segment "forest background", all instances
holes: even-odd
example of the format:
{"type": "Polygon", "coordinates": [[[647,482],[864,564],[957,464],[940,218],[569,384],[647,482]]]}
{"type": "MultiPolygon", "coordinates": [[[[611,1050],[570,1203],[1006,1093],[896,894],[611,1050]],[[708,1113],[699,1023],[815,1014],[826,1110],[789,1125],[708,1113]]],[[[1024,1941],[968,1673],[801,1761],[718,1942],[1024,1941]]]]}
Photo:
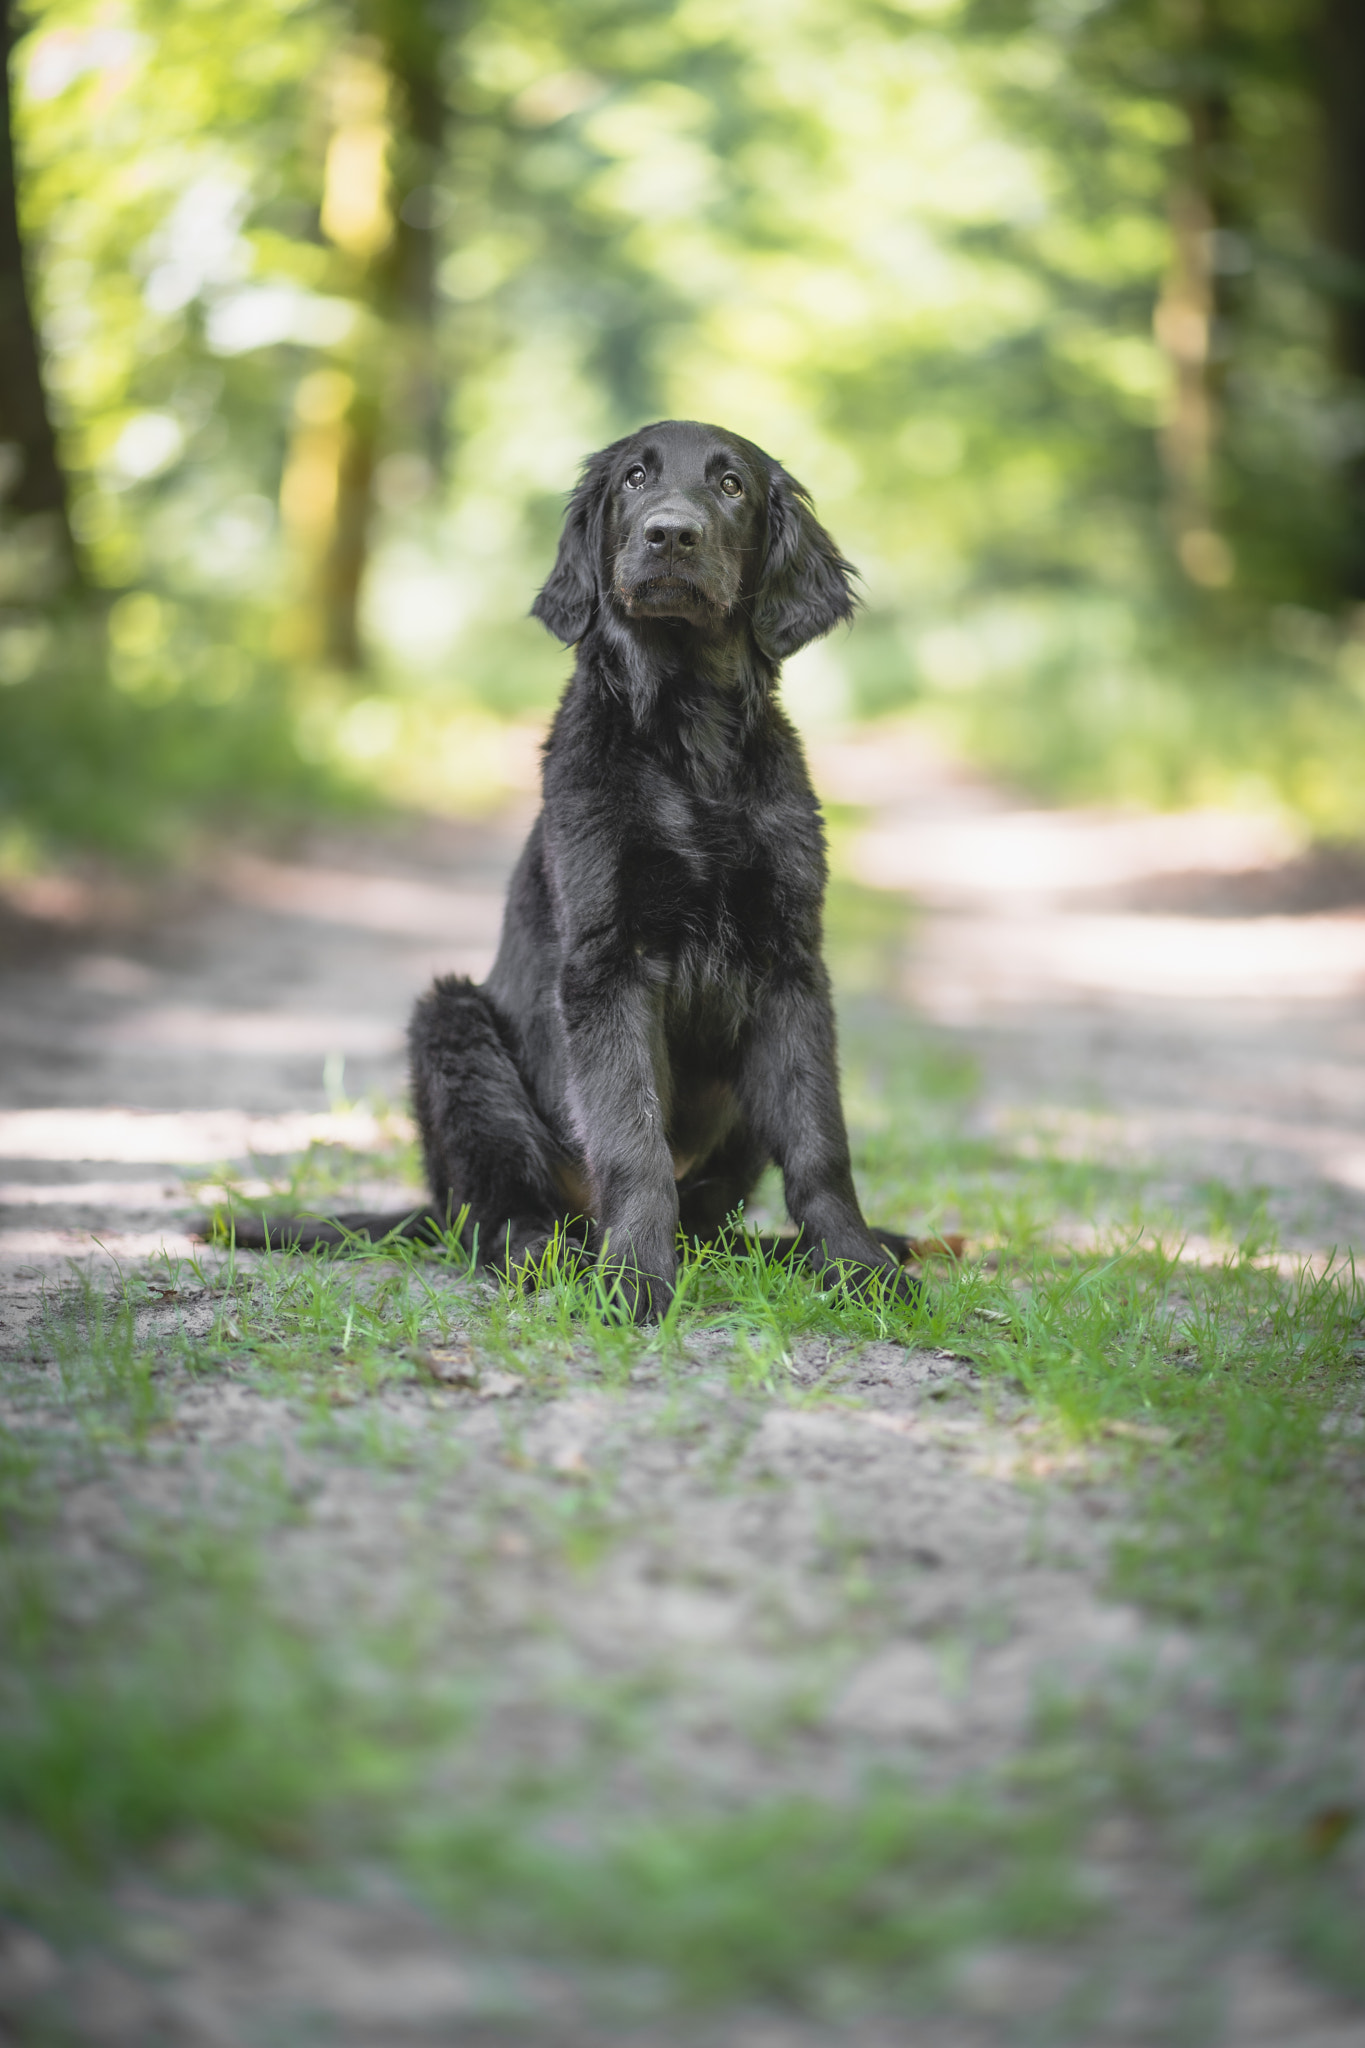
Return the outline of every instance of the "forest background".
{"type": "Polygon", "coordinates": [[[76,845],[163,856],[229,820],[378,797],[474,811],[534,774],[534,734],[564,679],[565,657],[526,616],[583,455],[652,416],[717,419],[771,449],[801,477],[865,579],[863,621],[790,665],[797,719],[866,718],[918,704],[982,762],[1043,797],[1277,806],[1325,841],[1365,834],[1365,11],[1339,0],[403,0],[40,0],[7,18],[8,80],[0,254],[0,868],[21,873],[76,845]]]}

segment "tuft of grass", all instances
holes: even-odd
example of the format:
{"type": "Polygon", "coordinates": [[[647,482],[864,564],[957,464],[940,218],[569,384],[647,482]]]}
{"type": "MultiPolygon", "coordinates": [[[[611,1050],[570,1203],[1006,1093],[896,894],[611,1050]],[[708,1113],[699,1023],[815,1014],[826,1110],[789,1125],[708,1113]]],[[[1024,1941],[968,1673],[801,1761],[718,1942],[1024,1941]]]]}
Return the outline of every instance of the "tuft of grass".
{"type": "Polygon", "coordinates": [[[86,1274],[77,1270],[70,1285],[49,1308],[44,1322],[64,1397],[68,1403],[92,1402],[105,1432],[116,1431],[135,1447],[143,1447],[151,1430],[165,1417],[164,1399],[156,1383],[154,1362],[147,1348],[137,1341],[134,1304],[137,1281],[110,1298],[86,1274]]]}
{"type": "Polygon", "coordinates": [[[1074,1880],[1073,1855],[1084,1815],[1066,1799],[1027,1802],[1006,1786],[974,1785],[935,1798],[887,1775],[841,1806],[799,1797],[759,1800],[731,1814],[662,1813],[646,1822],[579,1813],[580,1841],[565,1847],[562,1810],[530,1792],[521,1812],[423,1819],[403,1839],[403,1861],[426,1895],[450,1917],[513,1946],[532,1942],[572,1956],[654,1967],[692,1998],[759,1997],[818,2004],[844,1978],[912,1982],[982,1937],[1057,1937],[1084,1926],[1096,1907],[1074,1880]]]}
{"type": "Polygon", "coordinates": [[[326,1662],[261,1600],[261,1580],[235,1543],[210,1564],[202,1556],[190,1572],[152,1572],[132,1606],[119,1605],[96,1620],[74,1625],[53,1593],[44,1599],[28,1588],[21,1606],[11,1586],[5,1628],[10,1647],[0,1688],[0,1807],[9,1825],[35,1830],[83,1877],[106,1875],[121,1859],[163,1849],[189,1833],[222,1850],[264,1851],[302,1847],[323,1804],[392,1778],[398,1749],[371,1732],[368,1743],[326,1662]]]}

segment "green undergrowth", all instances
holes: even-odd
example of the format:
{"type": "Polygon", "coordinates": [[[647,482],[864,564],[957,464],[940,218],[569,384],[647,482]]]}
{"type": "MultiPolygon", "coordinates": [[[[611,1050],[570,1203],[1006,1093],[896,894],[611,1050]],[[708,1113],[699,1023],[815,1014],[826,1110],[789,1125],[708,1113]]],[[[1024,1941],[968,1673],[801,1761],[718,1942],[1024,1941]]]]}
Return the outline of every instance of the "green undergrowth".
{"type": "MultiPolygon", "coordinates": [[[[797,1999],[824,2011],[849,1984],[936,1983],[962,1948],[1000,1939],[1099,1940],[1113,1910],[1086,1874],[1096,1831],[1123,1815],[1216,1924],[1251,1928],[1339,1985],[1365,1993],[1353,1926],[1365,1881],[1365,1788],[1352,1738],[1365,1630],[1365,1290],[1348,1257],[1322,1267],[1278,1256],[1263,1192],[1205,1184],[1176,1212],[1161,1209],[1142,1176],[954,1130],[971,1078],[914,1050],[920,1087],[897,1081],[905,1114],[860,1138],[860,1176],[879,1221],[968,1234],[964,1257],[930,1259],[917,1302],[846,1294],[745,1248],[685,1256],[675,1303],[659,1326],[624,1325],[594,1273],[553,1254],[511,1288],[474,1269],[460,1245],[352,1244],[343,1255],[234,1255],[229,1245],[55,1297],[31,1358],[6,1363],[10,1418],[0,1457],[5,1665],[0,1687],[0,1806],[12,1880],[6,1902],[59,1926],[130,1864],[175,1885],[292,1866],[301,1882],[332,1882],[357,1855],[387,1862],[471,1938],[650,1971],[687,1996],[797,1999]],[[933,1788],[914,1762],[855,1779],[842,1802],[787,1791],[721,1799],[679,1771],[621,1781],[662,1699],[653,1678],[575,1709],[596,1732],[558,1762],[484,1776],[480,1745],[499,1707],[443,1649],[439,1611],[417,1587],[398,1616],[291,1611],[271,1578],[276,1538],[312,1512],[291,1450],[370,1468],[418,1508],[470,1468],[451,1416],[489,1373],[509,1376],[521,1398],[494,1404],[507,1499],[473,1541],[494,1549],[510,1527],[544,1570],[591,1576],[640,1533],[619,1505],[610,1468],[535,1477],[520,1446],[541,1401],[586,1389],[620,1400],[643,1384],[665,1397],[658,1425],[686,1433],[709,1486],[732,1489],[746,1436],[769,1406],[853,1401],[844,1369],[862,1343],[891,1341],[972,1362],[983,1409],[1005,1401],[1068,1484],[1105,1492],[1122,1511],[1111,1585],[1174,1644],[1170,1664],[1041,1705],[1032,1741],[1006,1769],[933,1788]],[[177,1404],[225,1381],[274,1403],[281,1445],[219,1459],[198,1494],[149,1507],[137,1476],[174,1466],[177,1404]],[[130,1506],[92,1592],[57,1533],[84,1489],[126,1485],[130,1506]],[[1104,1222],[1067,1244],[1067,1220],[1081,1210],[1104,1222]]],[[[281,1176],[289,1200],[332,1197],[342,1164],[316,1155],[281,1176]]],[[[894,1565],[859,1599],[895,1599],[894,1565]]]]}
{"type": "Polygon", "coordinates": [[[0,687],[0,860],[19,870],[71,852],[92,852],[139,865],[172,863],[211,826],[292,825],[300,817],[371,816],[383,806],[374,790],[328,761],[308,759],[297,743],[301,688],[278,663],[243,645],[241,608],[205,627],[202,604],[184,615],[185,644],[167,651],[166,688],[146,695],[112,686],[103,623],[95,614],[73,614],[30,627],[38,643],[34,667],[22,682],[0,687]]]}
{"type": "Polygon", "coordinates": [[[95,1618],[73,1618],[67,1609],[69,1587],[32,1577],[6,1588],[7,1671],[0,1683],[6,1734],[0,1750],[0,1803],[10,1828],[10,1909],[41,1890],[41,1877],[98,1878],[141,1854],[171,1855],[179,1843],[229,1869],[236,1857],[299,1848],[339,1789],[353,1803],[401,1780],[409,1728],[396,1689],[381,1711],[371,1711],[344,1685],[325,1646],[284,1625],[263,1596],[264,1567],[249,1542],[180,1529],[173,1561],[148,1537],[129,1545],[135,1596],[113,1601],[95,1618]]]}
{"type": "Polygon", "coordinates": [[[429,1898],[461,1925],[477,1924],[515,1948],[549,1943],[554,1952],[659,1968],[700,1999],[739,1995],[833,2005],[841,1982],[868,1976],[908,1984],[975,1940],[1070,1935],[1093,1916],[1094,1904],[1075,1877],[1074,1852],[1086,1817],[1085,1801],[1065,1794],[1039,1800],[1019,1778],[967,1785],[936,1798],[896,1775],[870,1780],[859,1796],[841,1807],[799,1796],[755,1802],[740,1813],[665,1812],[648,1821],[581,1817],[581,1846],[565,1853],[562,1814],[532,1793],[511,1827],[506,1813],[423,1819],[405,1840],[405,1863],[429,1898]]]}

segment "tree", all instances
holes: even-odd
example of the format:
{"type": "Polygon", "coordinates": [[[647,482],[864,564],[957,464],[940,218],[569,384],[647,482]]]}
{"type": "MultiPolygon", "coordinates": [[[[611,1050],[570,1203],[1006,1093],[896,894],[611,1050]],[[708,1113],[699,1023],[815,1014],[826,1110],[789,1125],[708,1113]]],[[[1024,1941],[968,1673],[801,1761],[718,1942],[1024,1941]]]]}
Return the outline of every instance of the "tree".
{"type": "Polygon", "coordinates": [[[437,331],[438,177],[441,167],[447,115],[442,62],[447,45],[424,0],[359,0],[355,35],[332,59],[323,92],[329,130],[318,198],[319,230],[335,249],[338,283],[363,309],[345,371],[319,371],[299,387],[293,445],[281,487],[281,507],[304,557],[304,602],[293,641],[296,650],[344,671],[366,666],[359,612],[375,511],[375,474],[384,455],[408,454],[408,492],[429,489],[444,469],[447,397],[437,331]]]}
{"type": "Polygon", "coordinates": [[[1220,531],[1214,504],[1214,478],[1222,394],[1217,342],[1229,319],[1227,284],[1217,254],[1235,232],[1224,169],[1233,119],[1226,74],[1228,60],[1211,0],[1181,0],[1170,9],[1169,34],[1173,88],[1185,131],[1174,162],[1168,202],[1171,254],[1154,311],[1154,332],[1169,364],[1170,395],[1160,439],[1168,485],[1167,518],[1178,563],[1193,583],[1217,589],[1232,581],[1235,561],[1220,531]]]}
{"type": "MultiPolygon", "coordinates": [[[[1337,367],[1365,402],[1365,13],[1356,0],[1327,0],[1319,27],[1317,76],[1323,127],[1323,222],[1327,242],[1336,259],[1331,280],[1337,367]]],[[[1340,564],[1344,589],[1355,601],[1365,600],[1365,448],[1358,425],[1355,446],[1347,457],[1348,522],[1340,564]]]]}
{"type": "Polygon", "coordinates": [[[24,573],[32,595],[35,568],[42,583],[58,587],[75,579],[76,561],[68,515],[66,485],[46,395],[27,282],[19,215],[10,85],[10,54],[20,31],[13,0],[0,0],[0,503],[22,524],[24,573]]]}

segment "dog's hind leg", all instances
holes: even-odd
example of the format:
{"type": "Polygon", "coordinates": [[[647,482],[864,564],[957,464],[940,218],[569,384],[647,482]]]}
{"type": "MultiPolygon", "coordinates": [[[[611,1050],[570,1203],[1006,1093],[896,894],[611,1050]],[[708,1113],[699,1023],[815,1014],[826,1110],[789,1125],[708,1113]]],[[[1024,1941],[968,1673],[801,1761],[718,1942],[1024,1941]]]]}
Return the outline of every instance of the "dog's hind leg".
{"type": "Polygon", "coordinates": [[[434,1210],[451,1219],[467,1211],[461,1235],[483,1262],[506,1270],[540,1249],[556,1227],[571,1223],[575,1169],[532,1101],[509,1044],[509,1035],[484,990],[461,976],[439,978],[415,1007],[409,1030],[412,1098],[424,1152],[434,1210]]]}

